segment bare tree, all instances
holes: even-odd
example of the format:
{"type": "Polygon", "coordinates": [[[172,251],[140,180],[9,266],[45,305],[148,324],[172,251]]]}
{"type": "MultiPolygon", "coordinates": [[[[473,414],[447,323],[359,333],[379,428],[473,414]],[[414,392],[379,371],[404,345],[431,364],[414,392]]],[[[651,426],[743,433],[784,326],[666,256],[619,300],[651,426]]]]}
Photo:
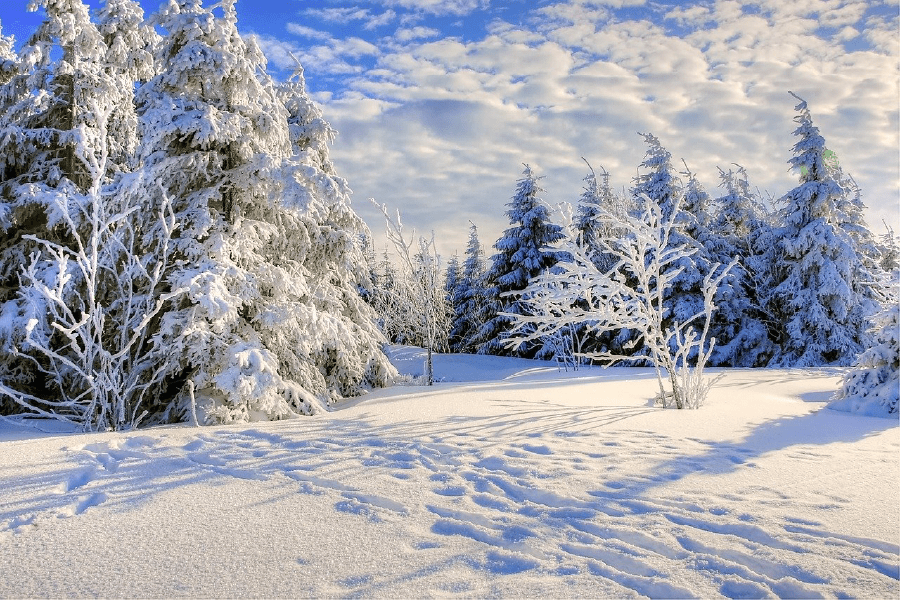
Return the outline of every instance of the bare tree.
{"type": "Polygon", "coordinates": [[[545,271],[528,286],[522,298],[530,307],[530,315],[509,315],[515,322],[508,344],[512,346],[553,335],[580,323],[599,333],[627,328],[639,334],[626,349],[635,349],[640,343],[647,354],[624,354],[602,349],[576,353],[577,356],[598,360],[608,365],[623,361],[649,360],[655,368],[660,388],[658,399],[663,406],[695,408],[701,404],[713,382],[703,379],[703,370],[716,340],[707,338],[714,308],[713,298],[720,284],[737,260],[725,267],[714,264],[703,280],[703,310],[682,322],[670,318],[671,307],[667,306],[671,286],[697,249],[684,243],[672,242],[681,200],[676,200],[674,208],[667,218],[658,204],[643,196],[639,214],[631,215],[602,208],[595,218],[625,233],[613,239],[605,238],[596,240],[601,250],[618,260],[606,271],[600,270],[592,259],[592,252],[576,233],[569,215],[566,238],[558,247],[572,255],[572,262],[561,261],[553,271],[545,271]]]}
{"type": "Polygon", "coordinates": [[[404,233],[399,211],[391,218],[386,205],[372,201],[385,217],[388,239],[395,249],[400,266],[393,276],[391,288],[383,291],[388,295],[380,310],[390,312],[389,317],[394,326],[404,329],[408,338],[419,340],[426,349],[425,378],[427,386],[433,385],[434,378],[432,353],[446,347],[449,327],[450,308],[446,296],[433,234],[430,238],[416,237],[414,231],[407,241],[404,233]]]}
{"type": "MultiPolygon", "coordinates": [[[[107,170],[108,153],[105,145],[82,143],[75,146],[75,155],[85,167],[92,183],[85,194],[73,194],[50,190],[44,191],[49,209],[57,213],[72,243],[66,245],[34,236],[27,236],[41,249],[21,271],[21,296],[30,310],[24,324],[24,337],[17,352],[35,365],[45,378],[48,397],[43,398],[0,384],[0,392],[21,406],[27,413],[76,423],[86,431],[134,428],[144,415],[142,403],[164,379],[167,353],[152,338],[152,323],[167,301],[181,294],[183,289],[161,293],[169,266],[166,259],[176,225],[170,203],[163,204],[158,215],[160,227],[165,233],[147,253],[141,249],[138,195],[129,193],[128,182],[135,191],[147,186],[140,176],[128,176],[114,194],[104,193],[100,185],[107,170]],[[89,149],[94,146],[101,148],[99,155],[89,149]]],[[[111,109],[103,113],[94,108],[101,117],[98,135],[104,135],[111,109]]]]}

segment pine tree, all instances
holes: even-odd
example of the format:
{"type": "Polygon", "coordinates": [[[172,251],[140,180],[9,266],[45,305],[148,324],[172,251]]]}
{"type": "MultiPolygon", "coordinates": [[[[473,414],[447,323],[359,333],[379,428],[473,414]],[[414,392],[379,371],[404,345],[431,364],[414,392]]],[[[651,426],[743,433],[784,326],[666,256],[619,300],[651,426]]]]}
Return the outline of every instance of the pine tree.
{"type": "Polygon", "coordinates": [[[161,39],[151,25],[145,21],[143,10],[136,0],[107,0],[97,13],[99,32],[107,49],[105,59],[108,75],[116,81],[114,85],[119,93],[108,127],[111,162],[120,170],[129,171],[133,168],[138,139],[134,92],[136,84],[148,82],[156,73],[154,52],[161,39]]]}
{"type": "Polygon", "coordinates": [[[882,308],[872,317],[870,330],[874,343],[855,359],[852,369],[845,374],[842,387],[835,396],[835,400],[829,407],[841,410],[879,416],[897,414],[900,400],[900,319],[900,271],[895,270],[892,274],[886,274],[877,285],[882,308]]]}
{"type": "Polygon", "coordinates": [[[669,219],[677,203],[679,203],[684,192],[684,187],[673,166],[671,153],[664,148],[657,137],[650,133],[641,135],[648,147],[640,167],[645,170],[635,178],[635,185],[632,189],[632,196],[638,198],[645,196],[659,205],[663,212],[663,219],[669,219]]]}
{"type": "MultiPolygon", "coordinates": [[[[667,308],[664,322],[666,327],[679,323],[686,323],[703,311],[703,297],[701,287],[704,273],[708,272],[710,261],[701,242],[695,238],[706,236],[708,218],[708,195],[690,171],[685,172],[688,183],[684,184],[672,165],[671,155],[653,134],[641,134],[649,147],[640,166],[644,171],[636,178],[632,193],[635,205],[640,206],[647,201],[659,206],[663,221],[671,221],[674,225],[668,239],[671,247],[697,247],[697,252],[681,256],[678,260],[667,264],[667,268],[676,272],[663,300],[667,308]]],[[[634,338],[632,333],[624,329],[613,343],[621,348],[631,344],[634,338]],[[627,342],[621,339],[628,335],[627,342]]],[[[645,209],[639,214],[649,214],[645,209]]],[[[635,346],[638,351],[643,351],[639,346],[635,346]]]]}
{"type": "MultiPolygon", "coordinates": [[[[530,167],[525,164],[525,170],[506,212],[511,226],[493,246],[498,251],[492,258],[492,263],[485,276],[486,302],[481,314],[484,323],[477,336],[479,354],[507,354],[511,351],[502,343],[512,321],[510,317],[503,314],[524,314],[525,307],[515,295],[523,290],[534,277],[568,256],[563,252],[546,249],[564,236],[562,228],[550,221],[548,210],[539,197],[541,191],[539,180],[530,167]]],[[[538,342],[530,342],[519,347],[513,354],[529,358],[541,356],[542,344],[538,342]]]]}
{"type": "MultiPolygon", "coordinates": [[[[704,311],[702,286],[704,274],[709,272],[711,263],[708,248],[714,236],[710,229],[710,209],[711,199],[701,183],[685,164],[684,176],[686,181],[683,192],[683,200],[674,220],[677,226],[670,237],[670,243],[674,245],[680,244],[697,248],[697,252],[693,255],[675,263],[673,267],[682,271],[673,279],[670,319],[683,323],[704,311]]],[[[729,264],[731,257],[719,264],[729,264]]]]}
{"type": "Polygon", "coordinates": [[[197,0],[169,1],[155,19],[168,34],[158,52],[160,73],[137,91],[141,144],[139,155],[145,176],[157,186],[146,191],[150,206],[158,206],[161,199],[171,198],[180,230],[172,248],[178,267],[168,279],[171,290],[188,289],[187,296],[163,315],[158,330],[176,358],[162,402],[177,394],[177,402],[166,406],[177,418],[186,415],[194,389],[201,420],[209,422],[285,417],[314,411],[317,405],[383,382],[394,372],[379,348],[382,339],[374,326],[374,315],[358,294],[358,284],[364,276],[363,250],[357,240],[362,223],[347,204],[347,182],[322,169],[322,150],[294,132],[293,124],[309,116],[295,107],[306,105],[301,83],[280,92],[265,72],[265,59],[257,45],[239,36],[233,0],[218,4],[219,17],[197,0]]]}
{"type": "Polygon", "coordinates": [[[800,184],[782,197],[781,226],[776,230],[768,261],[773,268],[770,289],[766,299],[766,311],[776,319],[778,351],[770,362],[771,366],[809,366],[833,364],[849,364],[871,341],[866,330],[868,319],[876,309],[868,283],[874,279],[867,269],[850,228],[856,218],[846,210],[848,190],[841,186],[843,176],[839,166],[829,161],[824,139],[814,125],[806,102],[798,98],[795,135],[799,138],[793,148],[794,155],[789,162],[800,174],[800,184]]]}
{"type": "Polygon", "coordinates": [[[459,340],[453,336],[453,324],[456,308],[454,301],[457,291],[461,285],[462,269],[460,264],[458,255],[454,253],[449,260],[445,271],[444,286],[444,291],[445,297],[451,316],[451,321],[447,339],[448,349],[453,352],[459,344],[459,340]]]}
{"type": "Polygon", "coordinates": [[[710,227],[711,234],[706,244],[711,261],[722,264],[738,256],[739,261],[723,281],[715,298],[717,308],[711,327],[711,334],[717,342],[709,362],[712,366],[763,367],[772,355],[765,316],[761,311],[756,281],[760,279],[758,272],[766,270],[762,262],[764,248],[758,245],[771,238],[766,209],[751,189],[745,168],[738,166],[736,171],[732,169],[726,172],[719,168],[721,186],[726,193],[717,199],[717,214],[710,227]]]}
{"type": "Polygon", "coordinates": [[[597,218],[605,210],[618,214],[623,213],[628,210],[623,200],[614,193],[611,187],[609,173],[604,169],[599,180],[592,167],[588,164],[590,172],[584,179],[585,183],[582,194],[579,199],[573,221],[573,226],[588,250],[589,255],[595,256],[594,261],[600,271],[606,271],[614,266],[615,260],[611,255],[602,252],[600,241],[621,234],[606,220],[597,218]]]}
{"type": "Polygon", "coordinates": [[[485,273],[483,250],[478,237],[476,224],[471,223],[465,258],[457,285],[453,294],[453,312],[450,337],[451,341],[451,351],[459,353],[471,353],[476,351],[475,337],[483,324],[480,320],[484,302],[484,292],[482,286],[485,273]]]}

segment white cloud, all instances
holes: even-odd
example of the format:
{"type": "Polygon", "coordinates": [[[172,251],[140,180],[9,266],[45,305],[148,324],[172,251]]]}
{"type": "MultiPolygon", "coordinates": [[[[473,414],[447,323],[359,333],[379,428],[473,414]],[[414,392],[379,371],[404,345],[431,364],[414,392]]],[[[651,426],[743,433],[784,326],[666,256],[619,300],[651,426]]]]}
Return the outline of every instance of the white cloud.
{"type": "Polygon", "coordinates": [[[295,23],[286,23],[286,30],[292,34],[310,39],[329,41],[333,39],[330,33],[318,30],[302,25],[295,23]]]}
{"type": "Polygon", "coordinates": [[[313,17],[324,22],[341,24],[350,22],[363,21],[363,30],[373,30],[389,24],[397,19],[396,11],[388,10],[377,14],[373,13],[368,9],[356,7],[333,7],[331,8],[309,8],[303,11],[303,14],[313,17]]]}
{"type": "MultiPolygon", "coordinates": [[[[866,3],[841,0],[760,0],[754,3],[721,0],[657,12],[656,22],[630,20],[616,9],[637,3],[573,1],[544,4],[524,17],[490,21],[485,36],[468,41],[457,38],[432,39],[437,35],[427,19],[382,41],[379,48],[361,40],[340,46],[334,40],[308,51],[303,59],[354,67],[354,57],[376,57],[374,69],[349,71],[345,89],[326,99],[325,114],[341,133],[332,153],[340,173],[348,178],[357,195],[356,207],[377,233],[383,226],[363,199],[371,195],[403,211],[406,222],[424,232],[435,228],[442,254],[464,249],[469,218],[476,223],[487,248],[507,225],[503,212],[526,161],[545,175],[546,201],[576,201],[586,168],[580,157],[609,170],[616,188],[628,187],[646,150],[636,131],[655,133],[678,160],[683,157],[715,197],[719,167],[738,162],[747,168],[753,184],[778,196],[796,184],[787,167],[793,143],[793,91],[809,100],[815,122],[845,167],[863,187],[871,224],[896,221],[898,189],[898,110],[897,17],[867,10],[866,3]],[[673,24],[690,32],[682,38],[670,34],[673,24]],[[871,46],[851,51],[843,43],[863,44],[866,39],[871,46]]],[[[477,9],[481,3],[474,1],[416,3],[416,10],[444,14],[477,9]]],[[[412,0],[382,0],[382,6],[407,10],[412,0]]],[[[265,48],[270,58],[283,50],[271,40],[265,48]]]]}
{"type": "Polygon", "coordinates": [[[394,40],[401,43],[409,42],[413,40],[434,38],[440,35],[440,31],[436,29],[422,26],[415,26],[417,27],[401,28],[396,31],[393,37],[394,40]]]}
{"type": "Polygon", "coordinates": [[[488,6],[490,0],[378,0],[382,5],[396,7],[421,13],[436,15],[466,15],[480,8],[484,8],[488,6]]]}

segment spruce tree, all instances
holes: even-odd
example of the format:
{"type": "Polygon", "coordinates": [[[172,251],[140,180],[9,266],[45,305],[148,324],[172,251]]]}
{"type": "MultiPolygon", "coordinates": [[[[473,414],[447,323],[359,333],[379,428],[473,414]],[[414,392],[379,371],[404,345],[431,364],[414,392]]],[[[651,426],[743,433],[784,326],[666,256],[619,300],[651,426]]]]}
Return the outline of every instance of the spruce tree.
{"type": "Polygon", "coordinates": [[[512,353],[502,342],[511,325],[511,318],[501,313],[523,314],[526,308],[515,295],[522,292],[531,280],[543,271],[551,268],[562,259],[566,258],[566,253],[547,249],[565,236],[561,227],[550,221],[548,208],[540,199],[539,179],[529,166],[525,164],[525,170],[506,212],[511,226],[493,246],[497,251],[485,276],[486,300],[481,316],[484,323],[478,334],[478,354],[511,354],[529,358],[541,356],[542,342],[525,343],[512,353]]]}
{"type": "Polygon", "coordinates": [[[827,150],[824,139],[814,125],[806,102],[797,97],[794,155],[789,162],[800,175],[800,183],[781,199],[780,225],[775,232],[775,240],[769,251],[768,263],[772,266],[771,282],[766,299],[766,310],[775,319],[777,352],[769,364],[773,366],[789,366],[848,365],[872,340],[866,329],[876,306],[869,284],[874,278],[868,270],[853,232],[860,216],[847,210],[848,194],[840,167],[828,158],[834,154],[827,150]]]}
{"type": "Polygon", "coordinates": [[[483,252],[477,231],[476,225],[471,223],[465,256],[458,282],[453,294],[453,313],[450,336],[451,342],[451,350],[460,353],[472,353],[476,351],[475,337],[483,324],[480,320],[484,302],[483,282],[485,273],[485,266],[483,252]]]}
{"type": "Polygon", "coordinates": [[[180,229],[171,249],[177,266],[169,278],[170,290],[186,290],[186,295],[162,315],[158,334],[175,354],[168,388],[160,399],[174,416],[184,417],[195,396],[201,419],[208,422],[284,417],[315,411],[315,406],[384,382],[394,372],[380,350],[381,338],[375,327],[373,313],[358,294],[358,283],[367,275],[358,236],[363,224],[348,206],[349,188],[344,180],[321,168],[328,165],[323,149],[296,132],[295,124],[309,118],[301,82],[280,91],[265,72],[265,60],[258,45],[239,36],[233,0],[207,10],[199,0],[170,1],[155,18],[167,35],[158,52],[160,73],[140,88],[137,98],[140,119],[142,176],[154,184],[146,190],[150,207],[169,197],[180,229]]]}
{"type": "Polygon", "coordinates": [[[725,193],[716,200],[716,216],[710,227],[711,234],[705,245],[711,261],[724,264],[736,257],[740,259],[723,281],[715,298],[717,307],[711,326],[711,335],[716,338],[716,345],[710,359],[712,366],[763,367],[772,355],[772,346],[769,340],[765,316],[761,310],[756,283],[759,279],[758,272],[766,270],[761,261],[764,249],[760,244],[771,238],[766,209],[751,189],[745,168],[738,166],[726,172],[719,168],[721,186],[725,193]]]}

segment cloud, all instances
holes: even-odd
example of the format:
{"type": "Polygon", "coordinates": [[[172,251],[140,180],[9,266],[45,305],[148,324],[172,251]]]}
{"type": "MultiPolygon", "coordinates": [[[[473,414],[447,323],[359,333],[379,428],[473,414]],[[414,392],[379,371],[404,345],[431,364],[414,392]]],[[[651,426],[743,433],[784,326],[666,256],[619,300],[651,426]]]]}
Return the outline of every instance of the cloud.
{"type": "Polygon", "coordinates": [[[389,24],[397,19],[397,13],[391,9],[374,15],[369,9],[354,7],[334,7],[332,8],[308,8],[301,13],[327,23],[346,24],[344,23],[363,21],[363,30],[373,30],[389,24]]]}
{"type": "Polygon", "coordinates": [[[294,23],[286,23],[286,30],[292,34],[310,39],[329,41],[333,39],[332,35],[330,33],[313,29],[309,27],[294,23]]]}
{"type": "Polygon", "coordinates": [[[381,5],[396,7],[421,13],[433,15],[455,15],[459,16],[469,14],[478,9],[486,8],[489,4],[489,0],[380,0],[381,5]]]}
{"type": "MultiPolygon", "coordinates": [[[[809,101],[815,122],[845,168],[862,185],[871,224],[896,221],[900,176],[897,165],[900,82],[897,60],[897,16],[873,3],[841,0],[758,0],[754,3],[720,0],[671,9],[649,4],[639,12],[654,19],[634,18],[636,2],[568,1],[545,3],[519,14],[511,10],[485,24],[484,34],[438,38],[438,22],[425,19],[380,40],[324,40],[301,58],[347,74],[333,94],[323,95],[325,114],[340,133],[331,155],[356,192],[356,208],[377,233],[384,227],[362,199],[372,196],[402,211],[406,222],[423,232],[434,229],[443,255],[464,249],[469,218],[477,224],[483,241],[488,248],[507,225],[503,212],[526,161],[545,177],[545,201],[577,201],[586,169],[581,157],[610,171],[614,188],[629,188],[646,149],[636,131],[655,133],[680,164],[682,156],[714,197],[718,192],[718,168],[737,162],[747,167],[752,183],[778,197],[797,184],[787,165],[793,143],[793,91],[809,101]],[[363,69],[361,59],[375,62],[363,69]]],[[[435,15],[462,14],[485,7],[481,1],[423,2],[381,0],[387,10],[417,10],[435,15]]],[[[285,49],[271,39],[263,46],[272,61],[285,49]]]]}
{"type": "Polygon", "coordinates": [[[401,28],[396,31],[393,37],[396,42],[404,43],[420,39],[427,39],[436,37],[440,35],[440,31],[436,29],[422,26],[415,26],[417,27],[401,28]]]}

